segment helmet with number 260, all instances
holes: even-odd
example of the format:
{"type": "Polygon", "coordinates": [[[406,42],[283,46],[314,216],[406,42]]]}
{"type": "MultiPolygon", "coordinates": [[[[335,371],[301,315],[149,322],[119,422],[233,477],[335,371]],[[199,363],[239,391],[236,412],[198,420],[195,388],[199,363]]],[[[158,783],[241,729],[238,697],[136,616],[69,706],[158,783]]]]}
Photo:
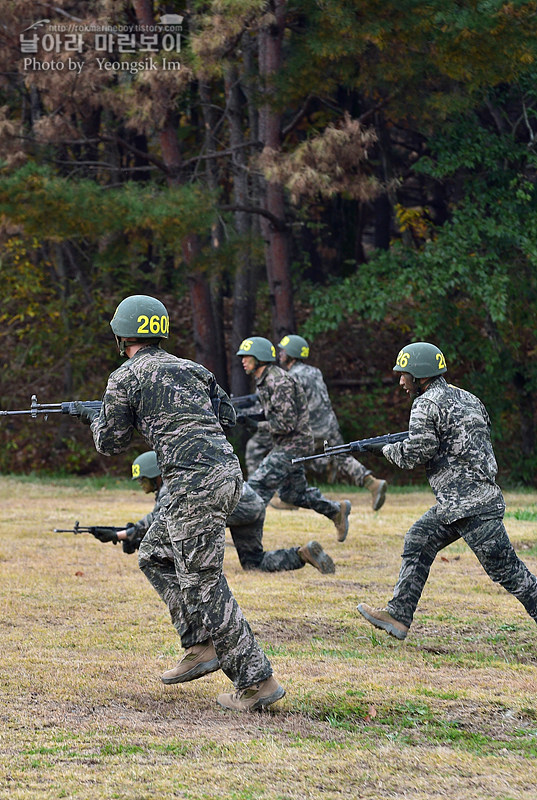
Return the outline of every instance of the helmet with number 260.
{"type": "Polygon", "coordinates": [[[294,334],[290,334],[283,337],[279,343],[278,347],[284,350],[287,355],[291,358],[298,359],[305,359],[309,357],[309,344],[303,337],[294,334]]]}
{"type": "Polygon", "coordinates": [[[110,323],[113,333],[118,337],[141,339],[167,339],[169,334],[169,316],[166,308],[162,302],[150,296],[144,295],[134,295],[126,298],[119,304],[110,323]]]}
{"type": "Polygon", "coordinates": [[[262,362],[276,362],[276,352],[273,344],[267,339],[263,337],[255,337],[255,336],[243,340],[236,354],[238,356],[251,356],[262,362]]]}
{"type": "Polygon", "coordinates": [[[444,355],[439,348],[432,344],[427,342],[415,342],[408,345],[401,349],[397,357],[395,366],[392,368],[396,372],[403,372],[408,373],[415,378],[423,378],[434,377],[447,371],[447,367],[444,355]]]}

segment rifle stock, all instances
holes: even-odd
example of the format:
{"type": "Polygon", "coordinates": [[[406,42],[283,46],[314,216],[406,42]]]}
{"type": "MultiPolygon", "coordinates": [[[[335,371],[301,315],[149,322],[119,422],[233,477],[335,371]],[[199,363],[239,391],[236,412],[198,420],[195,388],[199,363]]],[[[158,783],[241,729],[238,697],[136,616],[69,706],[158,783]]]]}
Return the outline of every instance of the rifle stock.
{"type": "Polygon", "coordinates": [[[340,455],[344,455],[351,452],[367,452],[367,444],[389,444],[402,441],[408,438],[410,432],[406,431],[392,434],[386,434],[375,437],[354,441],[344,444],[332,446],[327,446],[327,440],[324,444],[324,452],[309,456],[296,458],[292,459],[292,463],[294,464],[327,457],[340,455]]]}

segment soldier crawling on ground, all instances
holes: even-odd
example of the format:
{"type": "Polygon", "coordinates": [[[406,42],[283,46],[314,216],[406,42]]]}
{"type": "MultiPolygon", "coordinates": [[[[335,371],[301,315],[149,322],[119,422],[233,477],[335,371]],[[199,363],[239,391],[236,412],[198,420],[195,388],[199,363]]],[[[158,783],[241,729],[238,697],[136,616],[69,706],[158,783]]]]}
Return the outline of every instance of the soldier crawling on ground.
{"type": "Polygon", "coordinates": [[[312,509],[332,520],[336,528],[338,541],[344,541],[347,535],[351,505],[349,499],[338,502],[329,500],[316,488],[308,486],[303,465],[291,463],[293,458],[309,455],[313,452],[313,436],[309,422],[309,414],[306,396],[300,384],[276,363],[276,352],[271,342],[263,337],[251,337],[242,342],[236,355],[241,357],[243,368],[247,374],[255,378],[258,396],[271,434],[272,448],[247,481],[267,506],[276,490],[284,502],[303,508],[312,509]]]}
{"type": "MultiPolygon", "coordinates": [[[[289,334],[283,337],[278,346],[279,363],[294,378],[300,383],[306,395],[309,413],[309,419],[314,438],[315,449],[321,451],[325,441],[331,446],[342,444],[343,439],[322,373],[319,369],[304,362],[309,357],[310,349],[308,343],[303,337],[289,334]]],[[[371,471],[349,453],[348,455],[315,460],[307,463],[307,472],[316,478],[332,483],[336,481],[367,488],[370,492],[373,511],[379,510],[385,502],[387,482],[374,476],[371,471]]],[[[248,441],[246,447],[246,462],[248,474],[252,474],[272,446],[268,423],[260,422],[256,433],[248,441]]],[[[281,505],[273,501],[276,508],[281,505]]]]}
{"type": "MultiPolygon", "coordinates": [[[[324,574],[331,574],[335,572],[334,562],[317,541],[311,541],[301,546],[270,551],[264,551],[262,541],[265,516],[265,506],[262,500],[247,483],[244,483],[239,502],[226,521],[241,565],[244,570],[256,570],[271,572],[302,569],[308,563],[324,574]]],[[[151,512],[129,527],[118,531],[102,529],[106,533],[95,536],[103,542],[114,542],[121,541],[124,552],[131,553],[143,548],[142,542],[151,525],[160,516],[161,508],[167,505],[169,494],[166,486],[162,479],[155,452],[147,451],[138,456],[132,464],[132,479],[138,481],[145,493],[155,493],[155,504],[151,512]]],[[[140,555],[140,567],[154,586],[152,564],[151,558],[140,555]]],[[[170,553],[163,550],[161,555],[162,559],[169,559],[173,569],[173,560],[170,553]]],[[[172,612],[172,622],[179,631],[182,623],[174,620],[172,612]]],[[[172,684],[172,679],[163,681],[172,684]]],[[[155,586],[158,592],[158,579],[155,586]]]]}

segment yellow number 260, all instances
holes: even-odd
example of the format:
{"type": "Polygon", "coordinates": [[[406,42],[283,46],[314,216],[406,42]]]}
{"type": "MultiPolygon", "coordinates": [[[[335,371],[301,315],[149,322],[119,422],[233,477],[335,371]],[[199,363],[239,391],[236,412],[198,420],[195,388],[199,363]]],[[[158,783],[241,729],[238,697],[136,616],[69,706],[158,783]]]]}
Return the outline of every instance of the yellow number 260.
{"type": "Polygon", "coordinates": [[[160,316],[154,315],[150,317],[146,315],[140,315],[137,319],[139,326],[137,330],[137,334],[151,334],[157,336],[162,335],[167,336],[169,329],[169,319],[167,315],[160,316]]]}

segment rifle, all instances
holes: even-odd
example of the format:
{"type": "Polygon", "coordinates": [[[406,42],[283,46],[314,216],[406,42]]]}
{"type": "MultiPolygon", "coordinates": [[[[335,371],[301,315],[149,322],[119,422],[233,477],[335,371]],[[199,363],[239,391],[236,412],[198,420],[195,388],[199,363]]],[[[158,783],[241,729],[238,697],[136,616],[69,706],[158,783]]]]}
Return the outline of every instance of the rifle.
{"type": "Polygon", "coordinates": [[[354,441],[344,444],[332,446],[327,446],[328,442],[324,441],[324,452],[309,456],[291,459],[293,464],[326,457],[331,456],[343,455],[350,452],[367,452],[367,445],[370,444],[384,445],[402,441],[408,438],[410,432],[406,431],[397,433],[381,435],[376,437],[354,441]]]}
{"type": "Polygon", "coordinates": [[[55,528],[53,532],[67,532],[77,534],[89,533],[102,542],[112,541],[116,545],[118,540],[116,535],[119,531],[124,530],[129,527],[133,527],[133,523],[127,523],[127,525],[119,527],[113,526],[81,526],[77,520],[72,529],[59,529],[55,528]]]}
{"type": "MultiPolygon", "coordinates": [[[[49,414],[55,413],[68,414],[72,416],[78,416],[74,401],[46,404],[41,404],[37,402],[37,396],[32,394],[30,409],[26,410],[0,410],[0,416],[17,415],[29,415],[34,419],[40,414],[45,415],[45,421],[49,414]]],[[[84,401],[82,405],[99,413],[101,406],[101,401],[84,401]]]]}
{"type": "Polygon", "coordinates": [[[242,396],[230,396],[230,400],[233,406],[237,409],[246,409],[251,407],[259,402],[259,396],[255,393],[242,396]]]}
{"type": "MultiPolygon", "coordinates": [[[[55,413],[68,414],[71,416],[78,416],[74,401],[55,403],[42,404],[37,402],[37,396],[32,394],[30,408],[23,410],[0,410],[0,416],[21,415],[29,415],[35,419],[39,414],[43,414],[46,420],[49,414],[55,413]]],[[[235,397],[229,398],[236,409],[245,409],[255,405],[259,398],[257,394],[252,394],[235,397]]],[[[94,401],[83,401],[82,405],[87,408],[92,409],[99,413],[102,404],[100,400],[94,401]]]]}
{"type": "Polygon", "coordinates": [[[229,398],[237,413],[237,424],[241,424],[245,426],[246,430],[252,433],[257,429],[257,422],[265,420],[264,410],[260,407],[260,402],[258,394],[255,393],[247,395],[234,397],[234,395],[229,398]]]}

